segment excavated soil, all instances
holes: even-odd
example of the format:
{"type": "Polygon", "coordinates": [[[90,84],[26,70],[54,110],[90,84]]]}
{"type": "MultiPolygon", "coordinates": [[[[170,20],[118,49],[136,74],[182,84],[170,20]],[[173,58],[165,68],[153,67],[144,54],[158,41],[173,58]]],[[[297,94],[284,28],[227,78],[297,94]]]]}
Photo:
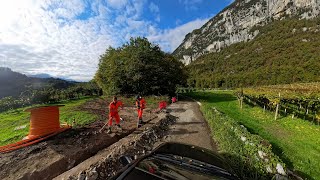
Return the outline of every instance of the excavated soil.
{"type": "MultiPolygon", "coordinates": [[[[107,134],[105,130],[100,133],[99,130],[104,124],[107,118],[105,110],[107,104],[100,99],[88,102],[79,108],[99,115],[97,121],[82,128],[75,128],[62,133],[37,144],[5,154],[0,154],[0,179],[31,179],[35,180],[40,179],[51,179],[68,170],[85,160],[94,155],[99,151],[113,144],[133,132],[136,128],[136,121],[137,121],[135,109],[134,107],[127,107],[118,114],[124,119],[121,123],[123,129],[122,131],[113,126],[112,134],[107,134]]],[[[147,109],[144,118],[147,122],[154,119],[158,116],[147,109]]]]}
{"type": "Polygon", "coordinates": [[[123,167],[119,161],[119,157],[123,155],[130,155],[139,158],[147,154],[160,144],[167,142],[180,142],[199,146],[216,151],[216,146],[209,136],[210,132],[200,111],[197,103],[189,100],[184,100],[169,106],[167,110],[168,113],[162,112],[157,114],[150,110],[146,110],[144,119],[149,122],[137,130],[136,125],[136,113],[134,107],[128,107],[121,111],[120,115],[124,120],[122,123],[123,131],[119,131],[113,127],[113,134],[107,134],[104,130],[101,134],[97,131],[103,126],[106,118],[105,108],[107,104],[101,100],[97,100],[88,102],[79,108],[100,115],[97,121],[85,127],[67,131],[38,144],[6,154],[0,154],[0,179],[31,179],[35,180],[40,179],[67,179],[71,180],[82,179],[108,179],[118,172],[123,167]]]}

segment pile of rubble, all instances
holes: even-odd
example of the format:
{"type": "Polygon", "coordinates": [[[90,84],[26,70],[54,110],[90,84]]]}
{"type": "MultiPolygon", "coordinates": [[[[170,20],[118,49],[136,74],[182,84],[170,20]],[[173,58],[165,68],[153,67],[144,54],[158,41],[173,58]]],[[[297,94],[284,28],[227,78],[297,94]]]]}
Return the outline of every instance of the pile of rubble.
{"type": "Polygon", "coordinates": [[[160,113],[158,118],[154,119],[128,136],[122,139],[103,150],[102,150],[94,156],[81,163],[70,170],[56,177],[55,179],[82,180],[108,179],[114,175],[123,168],[123,165],[120,163],[119,158],[124,155],[128,155],[133,157],[136,159],[141,157],[151,152],[154,143],[158,141],[164,136],[165,136],[169,125],[174,123],[176,118],[170,114],[164,113],[160,113]]]}

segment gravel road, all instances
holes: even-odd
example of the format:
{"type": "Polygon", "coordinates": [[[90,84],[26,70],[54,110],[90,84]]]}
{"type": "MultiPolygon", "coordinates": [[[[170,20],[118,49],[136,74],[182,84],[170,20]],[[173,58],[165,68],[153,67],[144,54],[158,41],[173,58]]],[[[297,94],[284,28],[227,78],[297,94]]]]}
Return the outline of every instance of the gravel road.
{"type": "Polygon", "coordinates": [[[163,140],[162,142],[177,142],[195,145],[211,150],[216,151],[217,147],[213,141],[211,137],[209,128],[199,108],[200,107],[198,103],[189,99],[185,99],[172,104],[168,107],[168,112],[172,115],[178,118],[175,124],[170,127],[168,134],[163,140]]]}

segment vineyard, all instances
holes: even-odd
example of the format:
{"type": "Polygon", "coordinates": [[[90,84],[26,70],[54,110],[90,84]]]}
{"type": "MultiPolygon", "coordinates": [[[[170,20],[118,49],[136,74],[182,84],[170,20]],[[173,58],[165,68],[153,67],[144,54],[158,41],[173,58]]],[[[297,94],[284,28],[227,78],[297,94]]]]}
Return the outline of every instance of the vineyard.
{"type": "Polygon", "coordinates": [[[260,106],[264,108],[264,110],[275,111],[275,119],[279,118],[279,115],[286,116],[297,117],[313,122],[319,125],[320,123],[320,83],[301,83],[297,84],[277,85],[269,86],[265,86],[254,88],[246,88],[237,90],[237,95],[240,102],[242,101],[250,105],[256,105],[260,106]]]}
{"type": "MultiPolygon", "coordinates": [[[[250,96],[257,97],[264,95],[264,97],[270,97],[270,103],[279,97],[279,92],[276,88],[285,87],[293,87],[312,85],[310,84],[295,84],[293,85],[271,86],[275,88],[265,87],[255,89],[251,88],[243,89],[243,104],[239,104],[241,97],[236,98],[236,91],[214,90],[202,90],[194,91],[194,89],[180,89],[180,91],[187,91],[189,96],[200,102],[202,107],[203,113],[206,116],[211,113],[212,117],[205,118],[219,122],[219,116],[214,114],[213,109],[216,109],[229,119],[233,119],[238,125],[242,125],[252,134],[257,135],[270,142],[272,148],[272,152],[280,158],[286,165],[291,170],[305,179],[320,179],[320,145],[320,126],[312,122],[299,118],[296,112],[293,120],[287,108],[287,116],[281,115],[275,120],[275,115],[276,105],[270,105],[272,111],[269,111],[269,103],[258,107],[258,102],[246,98],[245,95],[249,97],[249,90],[251,90],[250,96]],[[248,104],[244,101],[252,101],[248,104]],[[265,92],[263,93],[263,88],[265,92]]],[[[218,129],[229,131],[233,129],[228,127],[228,121],[223,120],[220,125],[213,126],[218,129]]],[[[281,96],[281,103],[283,103],[282,97],[284,99],[293,95],[284,90],[280,92],[281,96]]],[[[229,146],[231,142],[240,138],[229,138],[229,140],[221,140],[229,146]]],[[[279,112],[286,111],[282,108],[286,105],[282,104],[278,106],[279,112]]],[[[244,152],[241,148],[234,153],[239,155],[244,152]]],[[[309,115],[312,113],[311,108],[309,108],[309,115]]],[[[242,135],[248,139],[252,140],[252,138],[242,135]]],[[[214,131],[219,135],[220,131],[214,131]]],[[[222,136],[223,139],[229,136],[222,136]]],[[[300,99],[298,96],[295,100],[300,99]]],[[[248,145],[251,150],[252,146],[248,145]]],[[[297,108],[297,104],[293,107],[297,108]]]]}

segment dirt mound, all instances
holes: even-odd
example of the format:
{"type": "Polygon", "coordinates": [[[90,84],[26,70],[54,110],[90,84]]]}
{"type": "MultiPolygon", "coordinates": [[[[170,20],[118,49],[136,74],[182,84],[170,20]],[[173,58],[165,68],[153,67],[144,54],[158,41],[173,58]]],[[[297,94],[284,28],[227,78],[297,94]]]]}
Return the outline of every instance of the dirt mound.
{"type": "MultiPolygon", "coordinates": [[[[99,129],[103,126],[107,119],[106,106],[107,103],[101,99],[90,101],[79,107],[82,110],[90,111],[92,113],[101,115],[97,121],[84,127],[69,130],[40,143],[9,153],[4,154],[0,154],[0,179],[50,179],[70,169],[90,157],[94,155],[99,151],[111,145],[133,132],[136,128],[137,119],[135,109],[134,107],[127,107],[118,114],[125,120],[120,123],[123,129],[122,132],[113,126],[112,131],[115,133],[108,134],[104,131],[99,134],[99,129]]],[[[156,118],[158,115],[150,112],[151,113],[145,113],[144,118],[149,121],[156,118]]]]}

